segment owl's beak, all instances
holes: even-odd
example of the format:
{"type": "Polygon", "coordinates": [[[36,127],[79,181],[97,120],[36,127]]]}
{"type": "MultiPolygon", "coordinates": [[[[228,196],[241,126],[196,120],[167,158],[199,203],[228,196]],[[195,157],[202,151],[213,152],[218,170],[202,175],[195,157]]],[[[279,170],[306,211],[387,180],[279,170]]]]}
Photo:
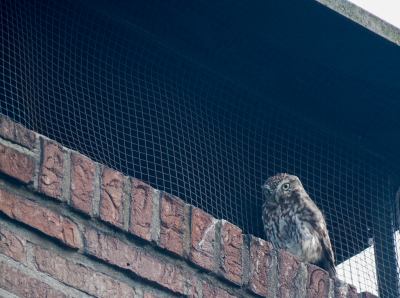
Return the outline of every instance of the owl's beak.
{"type": "Polygon", "coordinates": [[[280,199],[277,193],[275,193],[275,199],[278,204],[279,204],[280,199]]]}

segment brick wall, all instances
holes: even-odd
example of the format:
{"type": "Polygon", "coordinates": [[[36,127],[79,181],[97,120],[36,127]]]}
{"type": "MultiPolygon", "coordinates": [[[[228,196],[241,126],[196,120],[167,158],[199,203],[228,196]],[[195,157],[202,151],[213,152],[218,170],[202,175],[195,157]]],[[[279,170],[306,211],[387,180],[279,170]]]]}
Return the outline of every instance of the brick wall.
{"type": "Polygon", "coordinates": [[[357,294],[355,287],[329,278],[328,273],[318,267],[301,263],[298,258],[283,251],[275,251],[270,243],[250,235],[243,235],[241,229],[226,221],[217,219],[171,195],[158,190],[136,179],[94,162],[87,158],[23,127],[0,114],[0,297],[181,297],[348,297],[375,297],[368,293],[357,294]]]}

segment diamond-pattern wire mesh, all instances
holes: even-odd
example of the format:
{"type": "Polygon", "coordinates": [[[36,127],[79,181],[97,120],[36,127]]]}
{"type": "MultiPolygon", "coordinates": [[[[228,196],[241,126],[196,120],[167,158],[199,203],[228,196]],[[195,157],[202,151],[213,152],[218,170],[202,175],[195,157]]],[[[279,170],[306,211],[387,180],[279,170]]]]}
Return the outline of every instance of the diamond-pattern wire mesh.
{"type": "MultiPolygon", "coordinates": [[[[362,289],[368,284],[370,291],[378,291],[378,281],[367,265],[376,264],[381,297],[398,296],[393,290],[398,279],[388,275],[387,263],[393,259],[392,203],[394,197],[388,165],[380,158],[334,132],[325,129],[297,112],[299,107],[287,105],[276,90],[263,94],[237,79],[241,67],[232,65],[233,73],[229,78],[224,69],[212,69],[203,63],[199,54],[188,55],[192,41],[177,33],[170,37],[176,23],[168,15],[163,19],[152,18],[153,12],[144,3],[108,5],[105,1],[89,6],[71,1],[45,2],[2,1],[1,14],[1,113],[28,127],[88,156],[94,160],[142,180],[156,188],[172,194],[202,209],[216,217],[225,219],[239,226],[245,232],[265,239],[260,210],[262,204],[261,185],[269,176],[282,172],[297,175],[326,218],[337,263],[343,262],[374,244],[375,255],[364,256],[362,261],[349,261],[351,265],[340,270],[338,276],[362,289]],[[115,18],[118,8],[121,15],[136,16],[125,22],[115,18]],[[150,33],[158,30],[167,35],[164,40],[150,33]],[[358,266],[353,262],[365,262],[358,266]]],[[[313,76],[303,72],[301,67],[308,61],[282,63],[291,57],[277,49],[270,49],[268,62],[285,75],[311,82],[323,72],[313,76]]],[[[298,80],[292,79],[287,88],[300,88],[304,96],[314,97],[317,91],[302,87],[298,80]]],[[[182,13],[197,5],[173,2],[182,13]]],[[[251,79],[260,71],[255,65],[246,75],[251,79]]],[[[334,84],[335,74],[327,71],[327,84],[334,84]]],[[[227,21],[223,32],[229,32],[234,27],[227,21]]],[[[330,102],[321,100],[319,109],[330,102]]],[[[226,52],[226,63],[233,64],[226,52]]],[[[262,51],[255,47],[255,54],[261,55],[262,51]]],[[[205,38],[202,42],[219,43],[205,38]]],[[[199,24],[199,30],[208,30],[199,24]]],[[[154,10],[160,7],[153,3],[154,10]]]]}

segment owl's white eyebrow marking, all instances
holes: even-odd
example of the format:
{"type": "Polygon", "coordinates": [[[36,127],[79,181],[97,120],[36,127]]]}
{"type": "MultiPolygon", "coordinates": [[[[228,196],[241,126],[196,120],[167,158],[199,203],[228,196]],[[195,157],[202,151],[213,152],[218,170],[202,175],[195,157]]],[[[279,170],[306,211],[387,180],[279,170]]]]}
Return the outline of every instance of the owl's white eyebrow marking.
{"type": "Polygon", "coordinates": [[[267,190],[271,191],[270,186],[268,184],[264,184],[260,187],[262,187],[262,189],[269,189],[267,190]]]}
{"type": "Polygon", "coordinates": [[[284,183],[287,183],[287,181],[288,180],[284,179],[277,185],[276,189],[280,189],[284,183]]]}

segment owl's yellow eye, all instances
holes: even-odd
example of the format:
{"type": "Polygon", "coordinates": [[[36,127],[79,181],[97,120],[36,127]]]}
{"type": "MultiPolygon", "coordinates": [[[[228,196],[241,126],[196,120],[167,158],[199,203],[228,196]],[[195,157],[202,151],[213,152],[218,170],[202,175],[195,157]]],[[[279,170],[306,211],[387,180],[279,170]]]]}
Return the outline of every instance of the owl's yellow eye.
{"type": "Polygon", "coordinates": [[[283,185],[282,188],[284,190],[288,190],[290,188],[290,184],[288,183],[287,183],[283,185]]]}

